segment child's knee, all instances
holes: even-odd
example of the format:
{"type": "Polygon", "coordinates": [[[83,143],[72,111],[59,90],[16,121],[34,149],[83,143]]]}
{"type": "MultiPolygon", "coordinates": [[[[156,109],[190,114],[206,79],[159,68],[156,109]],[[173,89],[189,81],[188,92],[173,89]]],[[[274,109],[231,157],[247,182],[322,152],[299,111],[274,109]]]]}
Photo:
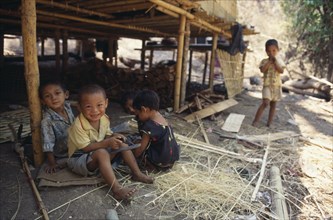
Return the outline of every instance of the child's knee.
{"type": "Polygon", "coordinates": [[[270,103],[270,107],[275,107],[276,105],[276,101],[271,101],[270,103]]]}
{"type": "Polygon", "coordinates": [[[93,153],[92,158],[98,160],[98,161],[101,160],[107,160],[105,159],[109,160],[110,159],[110,155],[109,154],[105,149],[99,149],[97,150],[93,153]]]}
{"type": "Polygon", "coordinates": [[[270,101],[265,99],[266,100],[263,100],[262,106],[265,108],[269,106],[270,101]]]}

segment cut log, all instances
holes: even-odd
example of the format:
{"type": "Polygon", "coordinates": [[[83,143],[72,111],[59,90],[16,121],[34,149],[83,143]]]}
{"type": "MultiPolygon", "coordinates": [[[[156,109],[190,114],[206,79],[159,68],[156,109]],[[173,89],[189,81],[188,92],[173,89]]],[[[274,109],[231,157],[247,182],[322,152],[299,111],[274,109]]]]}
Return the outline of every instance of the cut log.
{"type": "Polygon", "coordinates": [[[215,104],[213,104],[204,109],[200,110],[189,115],[184,118],[187,122],[192,122],[196,120],[196,116],[200,119],[207,117],[211,115],[222,111],[239,103],[235,100],[233,99],[229,99],[215,104]]]}
{"type": "Polygon", "coordinates": [[[270,170],[270,177],[271,181],[270,182],[270,187],[272,190],[272,209],[274,213],[274,214],[278,216],[278,219],[284,220],[289,218],[286,203],[284,195],[284,192],[280,175],[280,171],[278,167],[274,166],[272,166],[270,170]]]}
{"type": "Polygon", "coordinates": [[[316,77],[310,75],[308,76],[302,73],[300,73],[294,70],[289,71],[305,77],[308,78],[309,78],[313,79],[317,81],[325,84],[328,85],[333,88],[333,84],[330,82],[324,79],[320,79],[316,77]]]}
{"type": "Polygon", "coordinates": [[[283,84],[286,85],[291,86],[297,89],[316,89],[323,92],[327,94],[330,92],[331,88],[329,85],[325,84],[324,84],[313,79],[308,78],[308,79],[290,80],[287,81],[283,84]]]}
{"type": "Polygon", "coordinates": [[[329,94],[322,93],[324,92],[318,91],[310,92],[306,90],[298,89],[288,85],[282,85],[282,89],[289,91],[291,91],[298,94],[306,95],[322,99],[326,99],[324,100],[328,101],[332,98],[331,97],[329,94]]]}

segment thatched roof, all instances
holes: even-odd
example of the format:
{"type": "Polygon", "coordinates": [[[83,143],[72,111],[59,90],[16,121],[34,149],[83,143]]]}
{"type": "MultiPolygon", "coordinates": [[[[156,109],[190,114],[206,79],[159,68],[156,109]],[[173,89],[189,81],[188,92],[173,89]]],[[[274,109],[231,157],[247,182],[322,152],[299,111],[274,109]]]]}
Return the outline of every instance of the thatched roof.
{"type": "MultiPolygon", "coordinates": [[[[121,37],[125,37],[141,39],[146,39],[150,37],[174,37],[178,35],[179,25],[179,15],[185,15],[191,23],[191,37],[202,36],[212,36],[212,32],[217,32],[230,38],[230,26],[233,24],[222,18],[218,18],[207,14],[196,1],[182,0],[96,0],[36,0],[37,18],[37,31],[38,35],[47,37],[54,36],[54,29],[67,30],[69,33],[69,37],[73,37],[77,38],[84,37],[100,38],[121,37]]],[[[21,13],[20,8],[21,4],[21,0],[2,0],[0,3],[0,23],[5,34],[21,34],[21,13]]],[[[245,30],[245,34],[250,32],[245,30]]]]}

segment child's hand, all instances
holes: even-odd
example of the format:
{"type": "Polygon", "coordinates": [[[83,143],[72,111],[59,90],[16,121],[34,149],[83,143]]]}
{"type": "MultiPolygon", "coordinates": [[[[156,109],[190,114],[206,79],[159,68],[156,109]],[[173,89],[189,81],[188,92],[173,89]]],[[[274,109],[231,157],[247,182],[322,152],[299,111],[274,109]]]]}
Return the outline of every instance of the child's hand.
{"type": "Polygon", "coordinates": [[[124,135],[120,134],[116,133],[118,134],[114,134],[113,138],[114,137],[118,139],[123,142],[126,142],[126,137],[124,135]]]}
{"type": "Polygon", "coordinates": [[[107,146],[114,150],[119,149],[119,148],[123,143],[120,139],[115,136],[116,137],[111,137],[107,139],[106,138],[107,144],[107,146]]]}
{"type": "Polygon", "coordinates": [[[51,164],[53,165],[49,164],[48,164],[45,169],[45,172],[50,174],[58,172],[60,169],[59,165],[57,164],[51,164]]]}

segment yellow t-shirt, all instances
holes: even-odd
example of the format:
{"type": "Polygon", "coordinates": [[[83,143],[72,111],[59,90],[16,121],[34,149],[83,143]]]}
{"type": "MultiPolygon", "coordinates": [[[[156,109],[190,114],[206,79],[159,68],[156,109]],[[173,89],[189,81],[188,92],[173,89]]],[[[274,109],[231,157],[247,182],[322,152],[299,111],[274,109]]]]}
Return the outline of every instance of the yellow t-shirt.
{"type": "MultiPolygon", "coordinates": [[[[281,82],[280,73],[275,68],[273,64],[271,64],[268,69],[264,74],[263,81],[264,79],[264,83],[263,86],[266,87],[277,87],[281,86],[282,83],[281,82]]],[[[263,59],[260,63],[259,68],[263,67],[269,60],[268,57],[267,59],[263,59]]],[[[277,60],[278,64],[281,68],[285,68],[285,67],[284,63],[280,60],[277,60]]]]}
{"type": "Polygon", "coordinates": [[[90,144],[94,142],[99,142],[105,139],[105,136],[112,135],[112,132],[110,128],[110,123],[109,119],[107,115],[102,116],[100,120],[100,126],[99,131],[98,131],[90,125],[89,121],[85,118],[83,114],[81,113],[75,120],[74,122],[68,130],[68,154],[70,158],[73,155],[75,151],[82,149],[86,147],[90,144]]]}

